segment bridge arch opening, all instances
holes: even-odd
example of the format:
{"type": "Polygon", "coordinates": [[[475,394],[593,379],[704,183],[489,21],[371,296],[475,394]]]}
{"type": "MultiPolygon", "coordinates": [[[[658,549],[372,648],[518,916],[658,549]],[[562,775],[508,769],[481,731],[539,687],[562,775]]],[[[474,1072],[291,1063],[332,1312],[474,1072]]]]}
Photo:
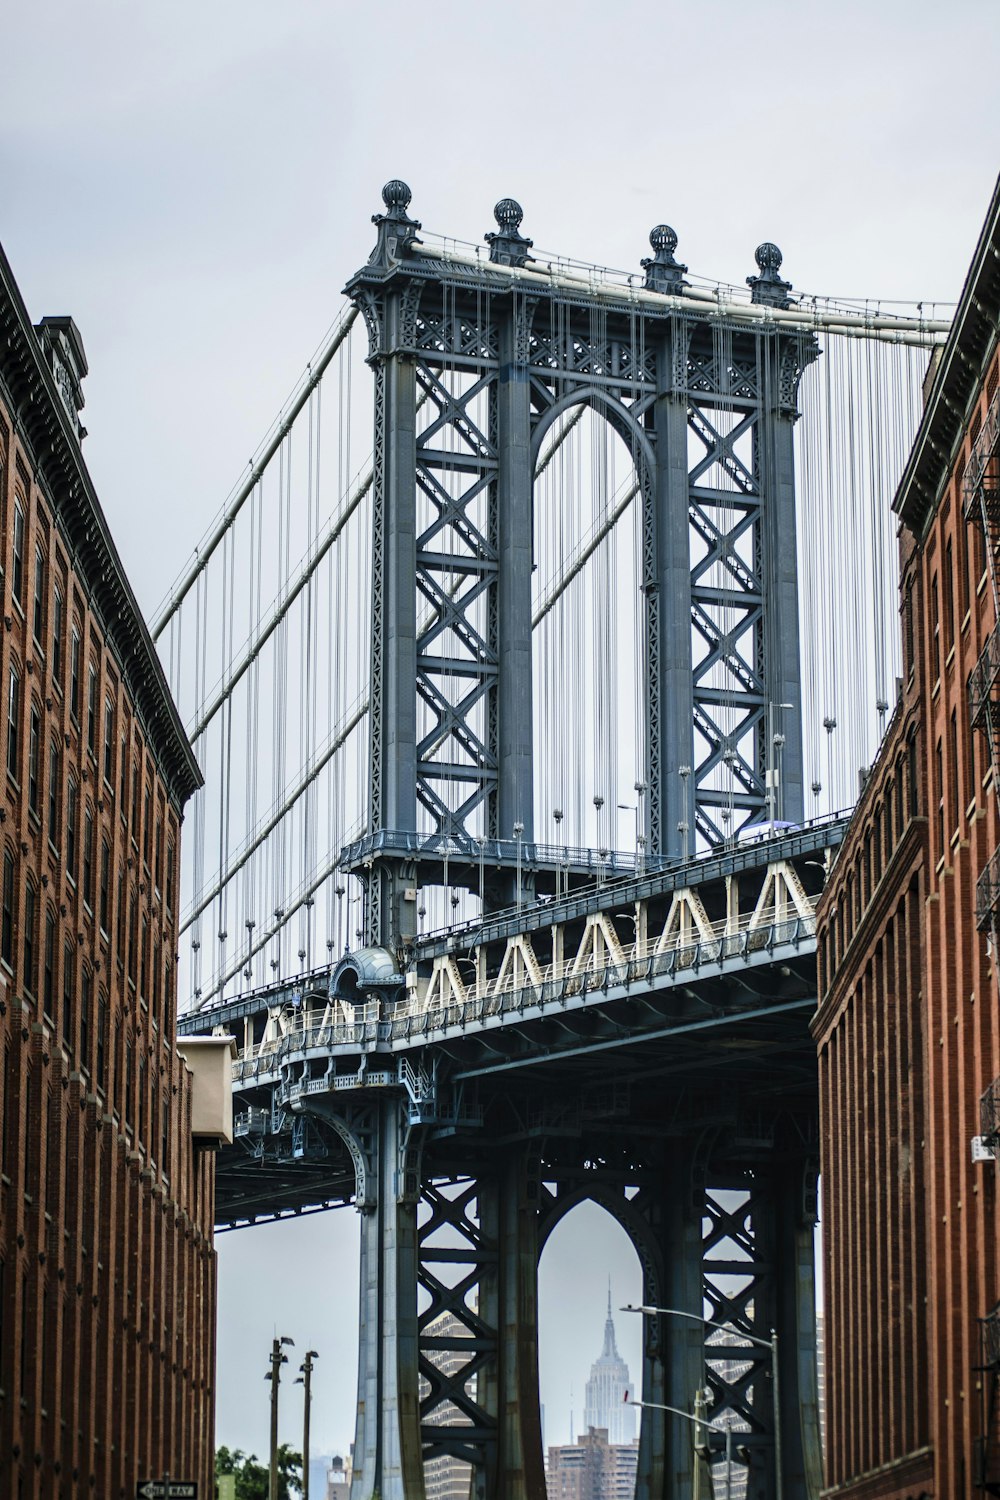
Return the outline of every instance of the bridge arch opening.
{"type": "Polygon", "coordinates": [[[626,408],[595,393],[581,392],[577,400],[558,403],[555,417],[541,417],[536,436],[533,530],[532,626],[533,630],[534,833],[537,843],[557,850],[582,850],[633,851],[645,833],[644,789],[646,780],[646,683],[645,614],[642,590],[642,501],[637,470],[649,459],[640,433],[626,408]]]}
{"type": "MultiPolygon", "coordinates": [[[[638,1460],[639,1414],[622,1400],[625,1388],[635,1398],[641,1383],[643,1331],[641,1316],[618,1311],[624,1304],[640,1305],[643,1299],[643,1275],[640,1258],[628,1233],[604,1205],[586,1198],[560,1217],[545,1240],[539,1264],[539,1311],[538,1332],[540,1392],[543,1414],[543,1442],[550,1460],[554,1449],[587,1447],[588,1427],[606,1427],[613,1452],[609,1459],[591,1453],[575,1462],[606,1463],[617,1475],[634,1474],[638,1460]]],[[[616,1485],[614,1494],[632,1493],[616,1485]]],[[[574,1462],[556,1454],[555,1462],[574,1462]]]]}

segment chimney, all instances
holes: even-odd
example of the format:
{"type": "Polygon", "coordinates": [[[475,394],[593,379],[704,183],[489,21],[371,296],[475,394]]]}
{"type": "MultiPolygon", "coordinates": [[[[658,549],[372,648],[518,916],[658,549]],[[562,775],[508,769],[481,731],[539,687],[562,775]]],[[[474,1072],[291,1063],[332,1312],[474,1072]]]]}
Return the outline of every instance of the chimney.
{"type": "Polygon", "coordinates": [[[85,404],[81,383],[89,370],[80,333],[70,316],[49,316],[42,319],[35,330],[42,348],[43,355],[62,398],[73,430],[80,442],[87,435],[79,415],[85,404]]]}

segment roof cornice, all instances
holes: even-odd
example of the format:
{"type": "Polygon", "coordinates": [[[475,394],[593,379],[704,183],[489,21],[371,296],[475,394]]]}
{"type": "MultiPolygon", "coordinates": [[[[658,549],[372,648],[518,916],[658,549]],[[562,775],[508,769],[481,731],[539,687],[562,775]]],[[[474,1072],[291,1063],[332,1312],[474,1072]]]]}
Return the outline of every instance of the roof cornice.
{"type": "Polygon", "coordinates": [[[1000,183],[998,179],[947,340],[926,402],[921,422],[893,503],[893,508],[918,539],[924,535],[938,506],[952,468],[1000,328],[1000,183]]]}
{"type": "Polygon", "coordinates": [[[120,558],[68,416],[4,252],[0,244],[0,379],[20,438],[31,459],[64,540],[99,619],[172,798],[181,806],[204,780],[169,689],[162,666],[120,558]]]}

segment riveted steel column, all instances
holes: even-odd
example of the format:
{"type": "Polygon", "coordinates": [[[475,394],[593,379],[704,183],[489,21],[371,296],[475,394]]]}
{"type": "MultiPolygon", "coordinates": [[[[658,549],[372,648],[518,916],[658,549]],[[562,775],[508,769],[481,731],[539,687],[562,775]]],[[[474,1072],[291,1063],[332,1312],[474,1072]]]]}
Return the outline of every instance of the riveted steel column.
{"type": "Polygon", "coordinates": [[[817,1500],[822,1486],[822,1453],[820,1437],[816,1349],[814,1219],[805,1209],[802,1190],[803,1168],[795,1162],[780,1167],[776,1180],[774,1238],[776,1277],[776,1310],[779,1345],[780,1422],[784,1500],[817,1500]]]}
{"type": "MultiPolygon", "coordinates": [[[[370,821],[373,832],[384,829],[405,832],[416,831],[416,385],[413,358],[401,348],[401,293],[393,292],[386,299],[383,311],[383,351],[377,373],[375,465],[376,506],[374,559],[380,575],[376,581],[372,682],[379,695],[377,741],[372,747],[379,760],[373,776],[370,821]]],[[[416,902],[403,897],[409,879],[397,865],[382,865],[372,873],[380,885],[377,930],[369,930],[368,940],[392,948],[416,934],[416,902]]]]}
{"type": "Polygon", "coordinates": [[[648,829],[654,851],[670,856],[680,856],[686,843],[682,823],[687,825],[688,849],[694,849],[695,775],[680,775],[683,767],[694,773],[694,713],[691,620],[691,548],[689,522],[688,414],[686,393],[679,383],[684,362],[675,348],[688,335],[680,323],[669,331],[657,352],[657,393],[654,416],[656,443],[655,497],[655,587],[657,595],[657,646],[659,666],[656,695],[660,726],[652,726],[646,743],[658,745],[659,766],[650,768],[659,778],[660,826],[648,829]]]}
{"type": "Polygon", "coordinates": [[[484,1320],[498,1331],[496,1365],[486,1368],[480,1387],[483,1404],[497,1422],[497,1437],[494,1472],[487,1476],[482,1492],[491,1500],[534,1500],[545,1493],[545,1488],[538,1381],[537,1296],[538,1234],[538,1181],[529,1159],[520,1154],[502,1165],[495,1175],[485,1175],[480,1184],[480,1215],[486,1236],[498,1246],[494,1273],[484,1278],[482,1296],[484,1320]]]}
{"type": "Polygon", "coordinates": [[[764,735],[781,737],[781,746],[765,743],[763,773],[769,766],[781,773],[774,814],[789,822],[802,822],[804,811],[798,574],[794,456],[795,391],[798,383],[789,376],[790,368],[797,378],[799,363],[794,346],[774,337],[761,356],[768,366],[755,446],[755,464],[761,489],[763,525],[762,549],[765,679],[772,708],[764,735]]]}
{"type": "Polygon", "coordinates": [[[424,1500],[424,1485],[418,1405],[417,1261],[416,1190],[406,1166],[405,1122],[401,1106],[394,1098],[379,1106],[377,1145],[378,1202],[361,1213],[361,1279],[358,1402],[352,1500],[424,1500]]]}
{"type": "MultiPolygon", "coordinates": [[[[643,1399],[661,1402],[685,1412],[692,1412],[695,1393],[705,1382],[702,1276],[703,1239],[701,1213],[694,1207],[690,1175],[668,1168],[662,1180],[654,1230],[663,1269],[662,1306],[692,1314],[697,1321],[676,1317],[659,1317],[645,1348],[643,1399]]],[[[643,1411],[636,1500],[690,1500],[694,1481],[693,1424],[679,1416],[643,1411]]]]}
{"type": "Polygon", "coordinates": [[[497,824],[495,836],[508,840],[515,837],[515,825],[522,825],[521,839],[533,840],[533,764],[531,583],[533,540],[530,386],[526,355],[527,326],[531,311],[523,296],[513,294],[509,311],[499,322],[499,368],[497,386],[498,477],[497,482],[498,608],[498,666],[496,747],[498,763],[497,824]]]}

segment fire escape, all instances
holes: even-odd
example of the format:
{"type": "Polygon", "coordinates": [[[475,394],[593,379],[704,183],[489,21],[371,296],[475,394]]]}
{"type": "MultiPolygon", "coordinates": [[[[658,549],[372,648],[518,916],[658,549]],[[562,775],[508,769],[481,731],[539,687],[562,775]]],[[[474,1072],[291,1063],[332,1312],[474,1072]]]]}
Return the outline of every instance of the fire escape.
{"type": "MultiPolygon", "coordinates": [[[[967,521],[982,526],[996,621],[1000,623],[1000,391],[992,395],[985,422],[975,437],[963,481],[964,514],[967,521]]],[[[982,1434],[977,1443],[977,1487],[989,1495],[1000,1496],[1000,1302],[980,1323],[981,1344],[982,1434]]],[[[996,624],[969,679],[970,723],[986,735],[990,751],[994,794],[1000,799],[1000,624],[996,624]]],[[[1000,989],[1000,933],[1000,847],[994,850],[977,881],[976,914],[978,929],[989,932],[994,979],[1000,989]]],[[[1000,1079],[995,1079],[982,1096],[980,1103],[981,1145],[993,1154],[1000,1152],[1000,1079]]]]}

